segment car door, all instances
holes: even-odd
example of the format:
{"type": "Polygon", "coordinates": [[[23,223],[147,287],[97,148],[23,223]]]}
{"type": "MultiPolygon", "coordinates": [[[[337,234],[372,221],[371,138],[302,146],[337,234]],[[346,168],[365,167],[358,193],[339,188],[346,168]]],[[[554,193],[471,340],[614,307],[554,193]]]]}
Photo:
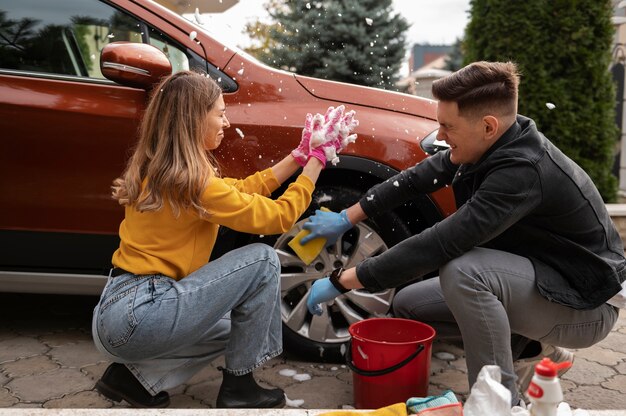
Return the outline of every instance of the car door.
{"type": "Polygon", "coordinates": [[[119,7],[97,0],[18,1],[0,0],[0,246],[0,269],[5,270],[83,273],[97,273],[110,266],[110,257],[118,243],[117,230],[124,211],[110,196],[110,184],[122,172],[136,135],[137,123],[146,101],[146,91],[121,86],[105,79],[100,70],[100,50],[108,43],[114,41],[149,42],[166,52],[175,72],[194,66],[207,67],[199,56],[192,57],[184,48],[171,42],[166,34],[119,7]]]}

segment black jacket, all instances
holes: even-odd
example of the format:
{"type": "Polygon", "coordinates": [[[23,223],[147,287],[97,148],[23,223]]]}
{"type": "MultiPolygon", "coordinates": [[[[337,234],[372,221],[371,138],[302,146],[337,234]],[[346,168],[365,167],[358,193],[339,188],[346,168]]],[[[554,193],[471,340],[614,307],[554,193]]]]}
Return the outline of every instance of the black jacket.
{"type": "Polygon", "coordinates": [[[378,256],[367,259],[357,266],[357,276],[367,290],[376,291],[396,286],[432,271],[477,246],[505,251],[529,258],[535,267],[538,289],[548,299],[578,309],[588,309],[598,307],[620,291],[626,274],[623,244],[598,192],[588,175],[539,132],[531,119],[518,115],[517,120],[476,164],[456,166],[449,161],[449,151],[443,151],[369,190],[359,202],[369,218],[414,198],[417,193],[429,193],[452,183],[457,206],[456,212],[428,229],[405,240],[378,256]]]}

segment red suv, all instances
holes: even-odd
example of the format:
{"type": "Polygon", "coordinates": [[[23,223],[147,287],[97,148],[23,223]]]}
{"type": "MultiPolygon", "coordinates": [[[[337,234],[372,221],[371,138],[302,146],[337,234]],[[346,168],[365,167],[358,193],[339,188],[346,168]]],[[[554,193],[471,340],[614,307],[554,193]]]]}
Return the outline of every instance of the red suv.
{"type": "MultiPolygon", "coordinates": [[[[150,88],[162,71],[190,69],[210,74],[222,86],[231,126],[216,154],[226,176],[241,177],[274,164],[298,144],[306,113],[324,113],[327,107],[344,104],[348,110],[355,110],[360,123],[357,142],[347,147],[338,164],[324,170],[305,218],[321,205],[337,212],[353,203],[371,186],[424,159],[429,152],[439,149],[433,133],[437,127],[435,102],[413,96],[301,76],[268,67],[241,51],[218,42],[202,27],[149,0],[0,0],[0,291],[78,294],[98,294],[106,279],[112,253],[118,244],[117,230],[124,211],[110,196],[110,184],[123,171],[150,88]]],[[[343,239],[306,267],[286,245],[301,228],[304,218],[290,232],[280,236],[255,236],[224,230],[214,256],[251,241],[262,241],[275,247],[281,257],[284,336],[287,345],[323,358],[334,356],[349,337],[347,329],[351,323],[366,317],[387,315],[394,290],[373,294],[355,291],[336,300],[331,314],[316,318],[307,312],[304,300],[312,282],[339,265],[352,266],[362,258],[378,254],[404,238],[434,224],[454,210],[452,193],[446,189],[434,194],[416,196],[415,200],[391,213],[363,222],[345,235],[343,239]]]]}

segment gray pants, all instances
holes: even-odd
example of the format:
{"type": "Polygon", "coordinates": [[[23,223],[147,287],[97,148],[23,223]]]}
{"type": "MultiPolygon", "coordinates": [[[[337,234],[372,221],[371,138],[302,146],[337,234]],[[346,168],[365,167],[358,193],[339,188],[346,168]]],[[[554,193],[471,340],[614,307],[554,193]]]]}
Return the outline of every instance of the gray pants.
{"type": "Polygon", "coordinates": [[[438,339],[461,339],[465,348],[469,386],[473,385],[481,368],[485,365],[494,364],[501,368],[503,385],[511,391],[513,405],[519,401],[513,362],[521,353],[530,340],[568,348],[585,348],[597,343],[608,335],[617,320],[618,309],[607,304],[592,310],[578,310],[551,302],[540,295],[535,283],[535,272],[531,262],[526,258],[509,253],[485,248],[477,248],[442,266],[439,277],[425,280],[403,288],[395,297],[393,309],[396,316],[420,321],[435,327],[438,339]]]}

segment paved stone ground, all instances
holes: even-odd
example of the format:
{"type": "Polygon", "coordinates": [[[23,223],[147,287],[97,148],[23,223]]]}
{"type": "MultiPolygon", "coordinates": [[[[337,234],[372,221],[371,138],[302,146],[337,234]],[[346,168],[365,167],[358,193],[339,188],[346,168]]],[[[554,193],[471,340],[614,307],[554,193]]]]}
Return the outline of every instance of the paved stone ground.
{"type": "MultiPolygon", "coordinates": [[[[73,297],[46,295],[0,294],[0,408],[122,409],[127,405],[110,402],[93,390],[94,384],[109,363],[94,349],[90,334],[90,314],[96,299],[89,297],[73,297]]],[[[575,365],[563,378],[562,383],[565,393],[565,399],[573,408],[594,409],[626,409],[626,314],[623,310],[614,331],[604,340],[592,348],[576,351],[575,365]]],[[[301,409],[330,409],[353,405],[351,372],[342,365],[311,363],[287,356],[282,356],[269,362],[255,373],[264,385],[282,387],[290,400],[301,401],[301,409]],[[296,370],[300,374],[308,374],[310,379],[302,381],[279,374],[282,369],[296,370]]],[[[435,342],[433,349],[429,394],[438,394],[450,388],[463,400],[469,393],[463,351],[458,346],[435,342]]],[[[216,367],[223,363],[215,362],[183,385],[170,392],[172,399],[171,408],[180,409],[210,408],[214,405],[221,378],[216,367]]]]}

